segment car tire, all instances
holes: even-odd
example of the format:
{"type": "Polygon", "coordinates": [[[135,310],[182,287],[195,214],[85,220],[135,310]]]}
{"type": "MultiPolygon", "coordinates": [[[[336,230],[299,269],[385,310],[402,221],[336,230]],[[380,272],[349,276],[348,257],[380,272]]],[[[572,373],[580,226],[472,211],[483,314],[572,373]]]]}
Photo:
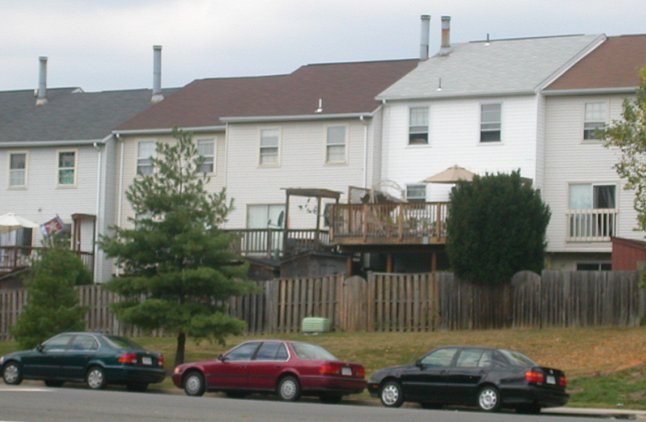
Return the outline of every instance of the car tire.
{"type": "Polygon", "coordinates": [[[329,404],[337,404],[341,403],[342,399],[342,395],[332,394],[324,394],[320,396],[320,400],[322,403],[329,404]]]}
{"type": "Polygon", "coordinates": [[[187,396],[192,396],[197,397],[201,396],[205,393],[206,387],[204,377],[199,371],[193,370],[188,373],[184,376],[183,383],[184,390],[187,396]]]}
{"type": "Polygon", "coordinates": [[[9,385],[19,385],[22,381],[22,369],[20,365],[16,362],[12,361],[5,364],[3,370],[2,376],[5,383],[9,385]]]}
{"type": "Polygon", "coordinates": [[[382,385],[379,391],[379,396],[381,401],[384,406],[397,408],[403,404],[404,400],[403,390],[402,389],[400,383],[394,380],[389,380],[382,385]]]}
{"type": "Polygon", "coordinates": [[[87,372],[86,377],[86,382],[87,386],[91,389],[96,390],[104,389],[106,386],[106,380],[105,373],[104,369],[98,366],[91,366],[87,372]]]}
{"type": "Polygon", "coordinates": [[[64,382],[63,381],[53,380],[45,380],[44,383],[47,387],[59,387],[63,386],[64,382]]]}
{"type": "Polygon", "coordinates": [[[296,401],[300,398],[301,390],[300,384],[297,378],[293,376],[284,376],[279,382],[277,388],[277,392],[280,398],[284,401],[296,401]]]}
{"type": "Polygon", "coordinates": [[[126,385],[127,390],[133,392],[145,392],[148,388],[148,384],[146,383],[130,383],[126,385]]]}
{"type": "Polygon", "coordinates": [[[499,410],[501,406],[502,402],[502,398],[499,391],[495,386],[489,385],[485,385],[478,391],[477,398],[478,407],[483,411],[490,412],[495,412],[499,410]]]}

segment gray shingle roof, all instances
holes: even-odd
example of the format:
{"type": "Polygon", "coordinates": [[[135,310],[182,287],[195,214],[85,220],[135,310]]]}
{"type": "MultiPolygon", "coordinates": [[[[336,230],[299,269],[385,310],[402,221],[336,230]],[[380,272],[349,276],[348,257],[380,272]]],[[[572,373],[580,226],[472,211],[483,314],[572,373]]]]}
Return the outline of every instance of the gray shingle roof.
{"type": "Polygon", "coordinates": [[[0,92],[0,146],[4,143],[23,143],[27,145],[31,142],[58,141],[78,141],[103,139],[110,134],[112,130],[136,114],[150,106],[151,90],[145,89],[85,93],[75,88],[47,89],[48,102],[43,106],[36,107],[36,99],[32,90],[9,91],[0,92]]]}
{"type": "Polygon", "coordinates": [[[444,56],[436,55],[423,62],[414,70],[384,91],[379,95],[378,99],[394,100],[436,98],[510,95],[533,92],[569,66],[578,58],[604,39],[604,35],[575,35],[567,36],[502,40],[493,40],[489,42],[476,42],[453,44],[451,53],[444,56]]]}

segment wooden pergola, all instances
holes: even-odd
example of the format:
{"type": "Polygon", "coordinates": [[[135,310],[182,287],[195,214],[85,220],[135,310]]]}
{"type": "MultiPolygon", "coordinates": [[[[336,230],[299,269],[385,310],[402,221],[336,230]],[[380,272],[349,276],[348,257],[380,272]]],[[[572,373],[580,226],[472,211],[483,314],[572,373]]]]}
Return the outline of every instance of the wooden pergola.
{"type": "Polygon", "coordinates": [[[287,244],[287,240],[289,229],[289,221],[290,199],[292,196],[313,198],[317,198],[316,240],[319,241],[318,237],[320,229],[320,224],[322,212],[321,204],[323,199],[334,199],[336,204],[338,205],[341,192],[326,189],[314,188],[282,188],[286,191],[285,214],[284,244],[287,244]]]}

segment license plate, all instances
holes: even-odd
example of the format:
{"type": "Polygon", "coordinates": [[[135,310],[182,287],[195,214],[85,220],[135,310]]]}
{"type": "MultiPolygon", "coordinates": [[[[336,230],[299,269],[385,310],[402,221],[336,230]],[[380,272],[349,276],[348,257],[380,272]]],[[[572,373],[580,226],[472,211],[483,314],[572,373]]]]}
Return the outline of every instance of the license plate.
{"type": "Polygon", "coordinates": [[[351,376],[352,374],[352,369],[348,367],[343,367],[341,370],[341,375],[346,376],[351,376]]]}
{"type": "Polygon", "coordinates": [[[152,365],[152,359],[149,357],[142,357],[142,364],[147,365],[152,365]]]}
{"type": "Polygon", "coordinates": [[[546,383],[549,384],[556,384],[556,380],[554,376],[548,375],[546,379],[546,383]]]}

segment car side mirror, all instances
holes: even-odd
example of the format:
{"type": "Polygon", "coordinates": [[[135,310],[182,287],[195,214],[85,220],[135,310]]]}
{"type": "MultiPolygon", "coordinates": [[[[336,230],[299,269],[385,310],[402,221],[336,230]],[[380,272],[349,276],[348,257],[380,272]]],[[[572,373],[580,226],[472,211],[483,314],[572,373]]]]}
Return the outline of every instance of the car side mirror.
{"type": "Polygon", "coordinates": [[[44,347],[42,343],[36,346],[36,350],[39,352],[43,352],[44,351],[44,347]]]}
{"type": "Polygon", "coordinates": [[[221,354],[216,358],[220,361],[223,362],[224,362],[228,359],[227,358],[225,355],[221,354]]]}
{"type": "Polygon", "coordinates": [[[420,359],[416,361],[415,364],[418,368],[423,369],[424,369],[426,365],[424,363],[423,364],[421,359],[420,359]]]}

